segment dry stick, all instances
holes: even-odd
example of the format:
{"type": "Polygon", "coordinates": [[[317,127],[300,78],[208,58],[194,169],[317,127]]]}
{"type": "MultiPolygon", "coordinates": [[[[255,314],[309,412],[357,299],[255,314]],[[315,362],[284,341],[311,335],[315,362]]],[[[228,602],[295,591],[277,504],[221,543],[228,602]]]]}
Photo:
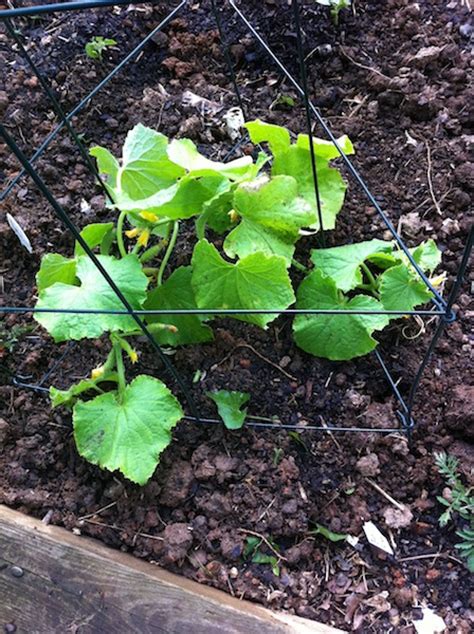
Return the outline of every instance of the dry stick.
{"type": "Polygon", "coordinates": [[[276,497],[272,499],[272,500],[262,513],[257,519],[257,523],[262,520],[267,513],[276,501],[276,497]]]}
{"type": "Polygon", "coordinates": [[[117,503],[115,500],[107,505],[101,508],[100,508],[96,511],[83,516],[79,517],[77,521],[83,521],[93,517],[116,505],[117,503]]]}
{"type": "Polygon", "coordinates": [[[263,355],[250,345],[251,344],[241,343],[236,346],[219,362],[211,367],[211,371],[213,371],[228,360],[238,348],[247,348],[251,350],[254,354],[273,367],[279,371],[292,381],[297,381],[297,378],[293,376],[288,373],[282,368],[263,355]]]}
{"type": "Polygon", "coordinates": [[[427,177],[429,188],[430,194],[434,204],[436,210],[439,215],[443,215],[438,201],[435,195],[432,179],[432,168],[431,153],[431,149],[428,142],[425,141],[427,152],[427,177]]]}
{"type": "Polygon", "coordinates": [[[356,61],[348,55],[342,46],[339,47],[339,48],[343,56],[356,66],[373,73],[377,74],[382,77],[389,80],[392,79],[377,69],[373,68],[374,67],[367,66],[356,61]]]}
{"type": "Polygon", "coordinates": [[[279,560],[282,560],[287,561],[287,558],[280,554],[263,535],[254,531],[249,530],[241,528],[237,528],[238,532],[241,532],[257,537],[262,540],[275,555],[279,560]]]}
{"type": "Polygon", "coordinates": [[[402,511],[404,511],[406,507],[404,505],[397,501],[393,498],[387,493],[377,484],[368,478],[366,476],[365,480],[376,490],[382,495],[397,508],[402,511]]]}
{"type": "Polygon", "coordinates": [[[453,561],[459,564],[464,566],[464,563],[458,559],[446,553],[436,552],[438,553],[424,554],[406,557],[397,560],[398,563],[402,562],[406,562],[434,558],[432,559],[441,558],[448,559],[453,561]]]}
{"type": "MultiPolygon", "coordinates": [[[[109,528],[118,531],[126,532],[126,529],[123,527],[121,527],[104,523],[89,519],[82,520],[91,524],[109,528]]],[[[165,541],[163,537],[155,536],[147,534],[141,532],[137,532],[134,537],[139,536],[150,539],[160,541],[165,541]]]]}

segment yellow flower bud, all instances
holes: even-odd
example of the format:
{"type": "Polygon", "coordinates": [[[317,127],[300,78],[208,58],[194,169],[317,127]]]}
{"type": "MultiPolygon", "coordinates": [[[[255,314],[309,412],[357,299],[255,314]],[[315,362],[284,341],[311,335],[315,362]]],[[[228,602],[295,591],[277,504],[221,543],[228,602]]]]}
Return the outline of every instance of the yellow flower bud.
{"type": "Polygon", "coordinates": [[[146,229],[141,231],[139,237],[137,241],[138,246],[146,247],[148,243],[150,236],[150,231],[146,229]]]}
{"type": "Polygon", "coordinates": [[[98,366],[98,367],[93,369],[91,373],[91,378],[94,380],[99,378],[104,375],[105,369],[103,365],[102,366],[98,366]]]}
{"type": "Polygon", "coordinates": [[[140,231],[138,228],[136,228],[129,230],[125,231],[125,235],[129,238],[131,239],[136,237],[139,235],[140,231]]]}
{"type": "Polygon", "coordinates": [[[236,223],[238,221],[239,217],[239,216],[235,210],[232,210],[228,212],[228,214],[232,223],[236,223]]]}
{"type": "Polygon", "coordinates": [[[150,222],[155,222],[159,220],[159,217],[155,214],[151,212],[145,211],[143,211],[139,213],[140,217],[150,222]]]}
{"type": "Polygon", "coordinates": [[[133,364],[136,363],[138,359],[138,355],[136,351],[132,349],[130,353],[129,352],[129,357],[131,361],[133,364]]]}

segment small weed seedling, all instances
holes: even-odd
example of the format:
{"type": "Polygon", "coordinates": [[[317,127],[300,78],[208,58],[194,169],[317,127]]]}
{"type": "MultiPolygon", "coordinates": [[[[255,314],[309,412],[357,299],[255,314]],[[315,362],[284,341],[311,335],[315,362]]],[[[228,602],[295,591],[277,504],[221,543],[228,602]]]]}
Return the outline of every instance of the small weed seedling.
{"type": "Polygon", "coordinates": [[[94,36],[85,46],[85,51],[87,56],[92,59],[102,61],[104,52],[107,48],[115,46],[117,44],[116,40],[99,36],[94,36]]]}
{"type": "Polygon", "coordinates": [[[450,522],[455,521],[455,515],[459,516],[464,522],[466,526],[456,532],[457,536],[461,538],[461,542],[456,547],[464,559],[470,572],[474,572],[474,500],[473,487],[466,487],[462,482],[458,469],[459,463],[457,459],[444,453],[435,454],[435,461],[440,474],[445,478],[448,488],[443,492],[443,496],[438,496],[437,499],[443,506],[447,507],[445,512],[440,516],[439,521],[440,526],[444,527],[450,522]]]}
{"type": "Polygon", "coordinates": [[[339,14],[342,9],[350,8],[351,4],[351,0],[316,0],[317,3],[326,6],[330,6],[330,12],[333,22],[337,26],[339,22],[339,14]]]}
{"type": "MultiPolygon", "coordinates": [[[[310,251],[304,265],[293,258],[300,238],[320,231],[311,166],[310,138],[302,133],[293,142],[288,129],[257,120],[246,124],[252,143],[268,148],[254,159],[248,155],[227,163],[215,162],[202,155],[190,139],[170,139],[140,123],[127,134],[120,159],[101,146],[90,149],[113,202],[108,204],[115,221],[87,225],[80,233],[134,310],[159,311],[144,318],[158,344],[169,347],[204,344],[213,340],[212,323],[224,309],[243,310],[231,317],[264,329],[285,309],[336,310],[342,314],[297,315],[292,324],[295,343],[308,354],[333,360],[345,360],[367,354],[378,345],[374,335],[397,317],[369,311],[409,311],[432,298],[407,258],[392,242],[376,240],[310,251]],[[185,225],[188,236],[194,226],[195,244],[190,259],[173,268],[173,253],[185,225]],[[213,314],[160,315],[159,310],[200,310],[213,314]],[[363,310],[368,314],[351,314],[350,310],[363,310]],[[251,315],[246,310],[263,311],[251,315]]],[[[37,312],[35,318],[57,342],[108,337],[108,357],[84,379],[64,390],[50,389],[52,405],[72,407],[74,435],[79,453],[91,462],[112,471],[118,469],[130,480],[144,485],[153,474],[161,453],[171,441],[172,429],[184,415],[180,403],[160,379],[132,371],[138,355],[134,342],[141,333],[131,316],[113,313],[124,309],[121,302],[79,244],[70,258],[52,252],[43,257],[37,276],[38,308],[103,310],[99,315],[37,312]]],[[[347,185],[332,161],[340,156],[333,143],[314,138],[324,229],[333,230],[344,202],[347,185]]],[[[223,390],[209,394],[228,429],[239,429],[246,422],[248,394],[223,390]]],[[[413,258],[423,270],[430,273],[440,264],[440,253],[432,239],[412,249],[413,258]]],[[[337,140],[346,155],[355,152],[348,136],[337,140]]],[[[304,445],[298,434],[292,438],[304,445]]]]}
{"type": "MultiPolygon", "coordinates": [[[[280,560],[275,554],[269,554],[262,551],[265,545],[262,539],[255,536],[249,536],[246,540],[246,544],[243,555],[245,559],[249,560],[253,563],[258,564],[270,564],[273,574],[278,577],[280,574],[280,568],[279,564],[280,560]]],[[[279,552],[279,547],[271,539],[268,540],[275,552],[279,552]]]]}

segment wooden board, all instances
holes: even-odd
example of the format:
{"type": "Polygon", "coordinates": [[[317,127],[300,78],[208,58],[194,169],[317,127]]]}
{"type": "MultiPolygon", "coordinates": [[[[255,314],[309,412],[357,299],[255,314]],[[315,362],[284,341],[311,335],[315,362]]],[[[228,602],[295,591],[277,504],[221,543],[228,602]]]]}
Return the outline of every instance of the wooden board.
{"type": "Polygon", "coordinates": [[[153,565],[107,547],[92,539],[76,536],[64,529],[47,525],[0,505],[0,628],[14,623],[18,634],[132,634],[335,634],[340,631],[312,621],[271,611],[246,601],[239,601],[219,591],[167,572],[153,565]]]}

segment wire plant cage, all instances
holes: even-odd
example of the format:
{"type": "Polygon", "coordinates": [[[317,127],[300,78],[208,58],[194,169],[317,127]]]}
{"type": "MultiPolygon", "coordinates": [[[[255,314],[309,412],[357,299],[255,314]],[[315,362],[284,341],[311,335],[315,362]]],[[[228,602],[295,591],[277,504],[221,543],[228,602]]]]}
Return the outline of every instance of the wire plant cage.
{"type": "MultiPolygon", "coordinates": [[[[315,421],[303,427],[292,424],[263,422],[255,417],[249,417],[246,424],[251,427],[342,432],[377,432],[386,434],[401,432],[410,437],[416,425],[413,412],[418,387],[438,341],[446,327],[457,319],[452,308],[460,291],[472,249],[473,233],[471,229],[457,273],[447,298],[442,297],[415,260],[412,254],[349,157],[344,152],[330,128],[311,100],[304,53],[301,8],[306,3],[299,0],[290,0],[296,37],[295,55],[299,65],[299,77],[292,74],[286,67],[235,0],[209,0],[209,6],[219,35],[228,73],[234,88],[236,102],[247,119],[247,109],[241,94],[228,43],[228,28],[223,17],[223,10],[229,11],[255,41],[268,59],[302,99],[310,145],[312,175],[320,228],[320,240],[324,240],[324,228],[318,184],[318,172],[312,138],[314,125],[334,144],[347,172],[363,193],[432,296],[430,308],[409,311],[315,310],[290,309],[284,310],[211,309],[181,310],[135,310],[80,234],[80,230],[47,185],[35,167],[35,163],[45,153],[61,131],[68,131],[92,177],[109,197],[108,191],[80,136],[74,128],[72,121],[116,75],[122,72],[130,62],[136,61],[149,42],[178,16],[184,15],[191,5],[190,0],[182,0],[85,96],[69,112],[65,112],[44,74],[32,58],[12,22],[18,18],[125,5],[158,4],[139,0],[73,0],[50,4],[36,3],[0,10],[0,20],[50,101],[57,118],[57,124],[30,157],[26,155],[10,132],[7,121],[0,123],[0,136],[21,165],[21,171],[6,184],[0,196],[2,202],[8,197],[24,176],[28,176],[51,206],[59,220],[81,246],[123,305],[123,309],[119,311],[90,310],[79,307],[72,309],[40,309],[29,306],[0,306],[0,314],[30,314],[38,311],[96,315],[106,313],[131,316],[146,338],[149,345],[176,382],[185,397],[187,404],[187,420],[197,423],[218,424],[220,420],[202,417],[186,383],[151,333],[145,321],[147,315],[169,315],[188,314],[229,316],[272,313],[286,315],[311,314],[379,314],[404,316],[409,315],[433,319],[437,322],[426,350],[413,377],[409,379],[410,388],[407,394],[402,393],[388,363],[377,348],[372,352],[396,400],[398,420],[389,427],[343,427],[332,424],[321,425],[315,421]]],[[[11,381],[18,387],[48,393],[48,380],[61,365],[75,344],[69,343],[62,354],[37,383],[27,382],[23,377],[13,376],[11,381]]],[[[243,136],[227,155],[228,160],[248,142],[248,136],[243,136]]]]}

